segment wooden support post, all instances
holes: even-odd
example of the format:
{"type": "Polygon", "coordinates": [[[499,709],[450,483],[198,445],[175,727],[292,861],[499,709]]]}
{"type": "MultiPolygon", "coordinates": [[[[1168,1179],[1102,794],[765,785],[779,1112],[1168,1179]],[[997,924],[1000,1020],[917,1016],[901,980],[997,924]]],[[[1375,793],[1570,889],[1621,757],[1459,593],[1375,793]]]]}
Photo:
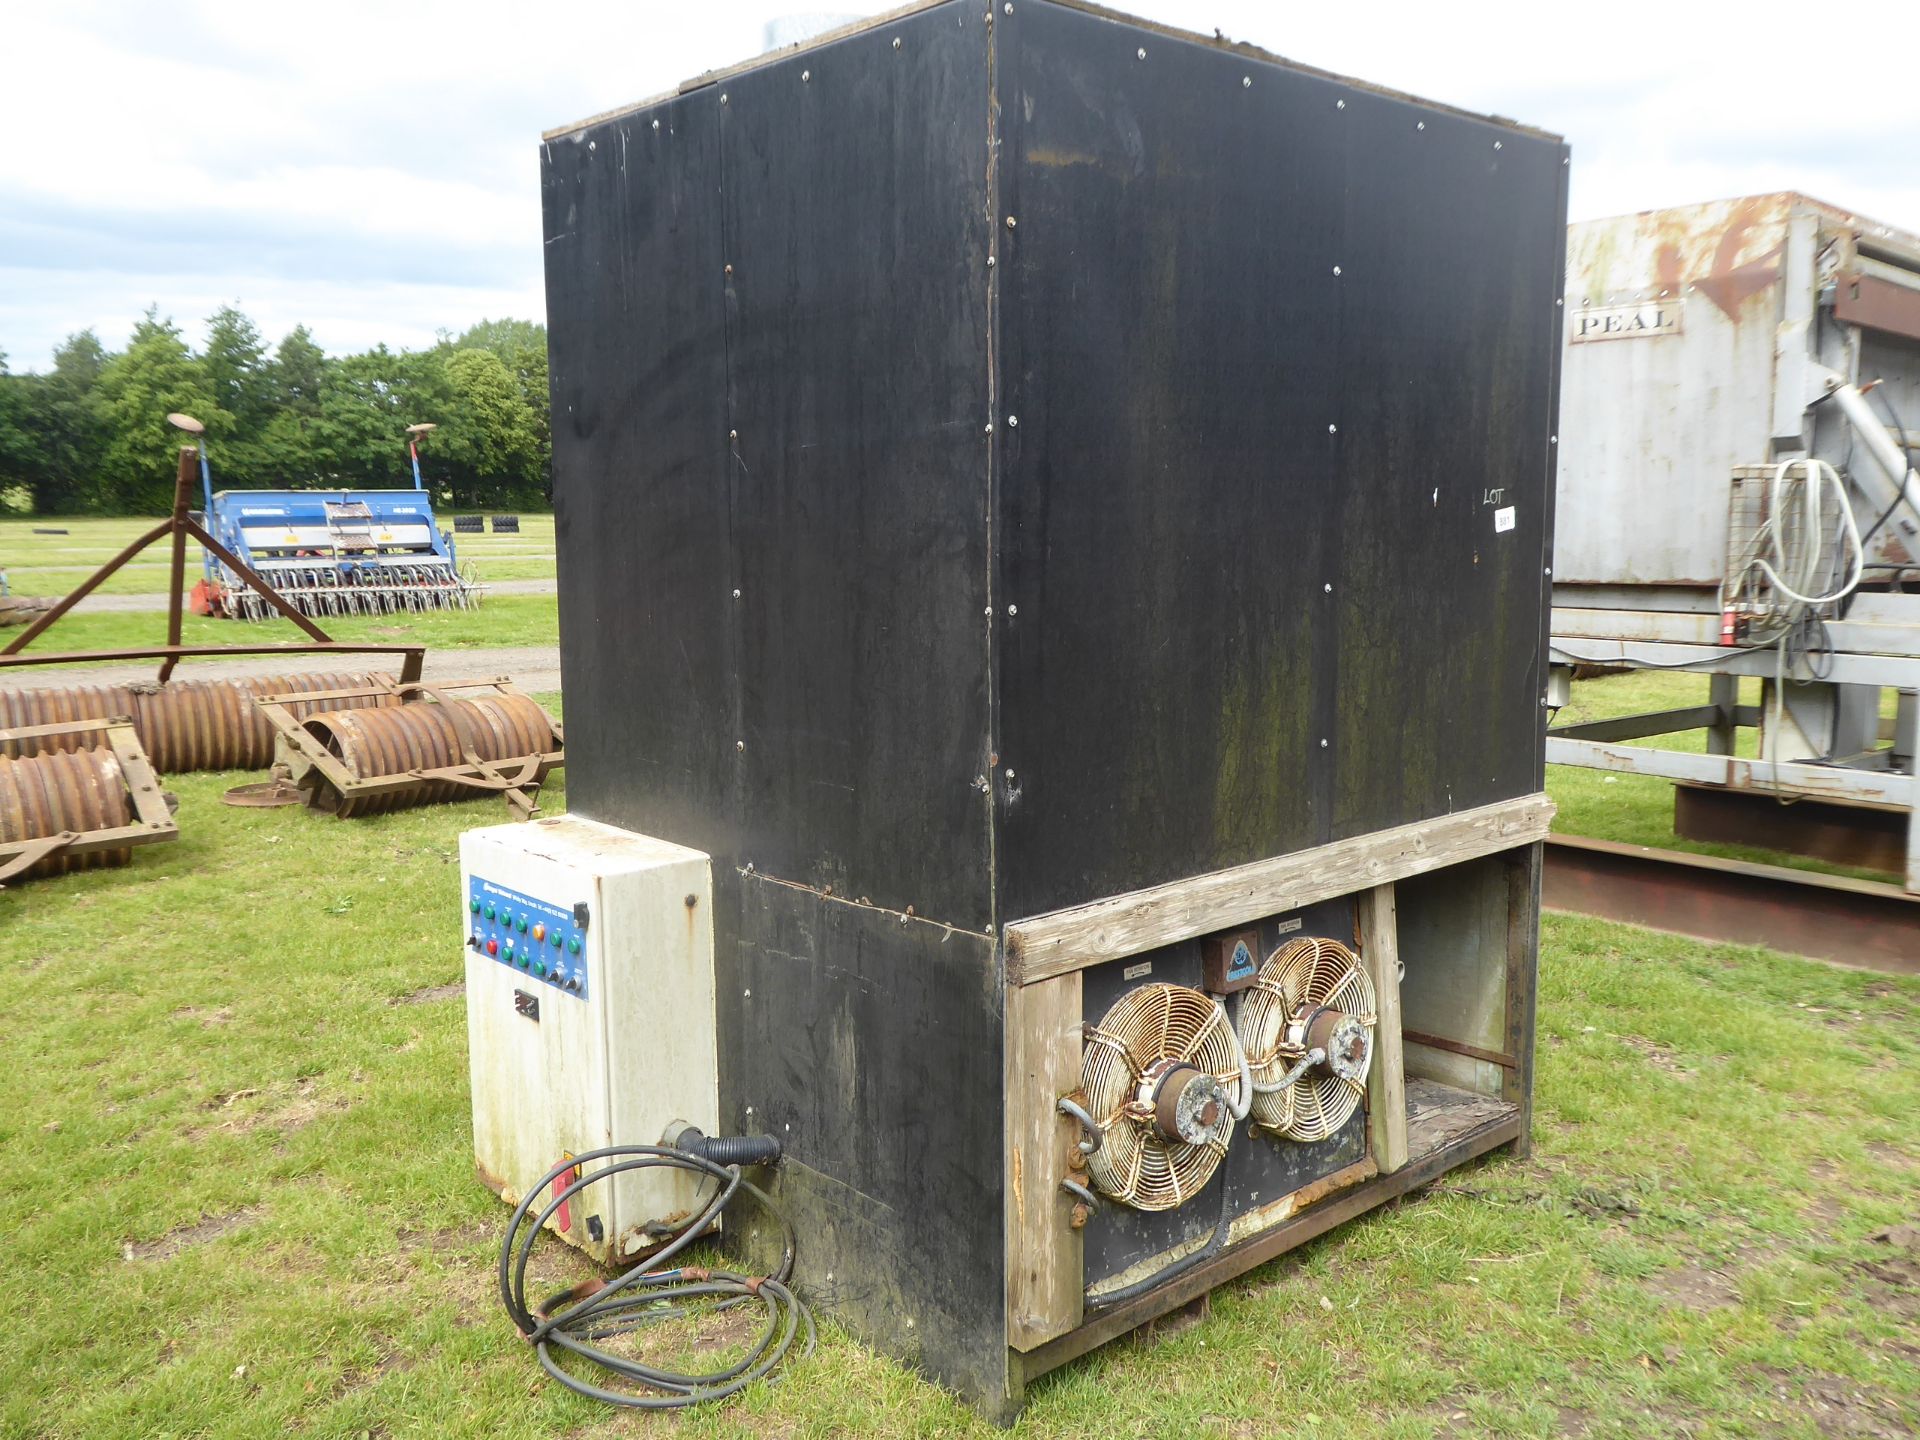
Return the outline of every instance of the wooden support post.
{"type": "Polygon", "coordinates": [[[1369,1141],[1374,1162],[1381,1174],[1391,1174],[1408,1164],[1408,1147],[1395,887],[1389,883],[1362,892],[1357,899],[1362,956],[1372,978],[1376,1000],[1375,1050],[1368,1082],[1369,1141]]]}
{"type": "Polygon", "coordinates": [[[1029,1350],[1078,1326],[1083,1316],[1084,1283],[1081,1233],[1068,1225],[1074,1202],[1058,1186],[1069,1173],[1068,1159],[1080,1137],[1079,1125],[1057,1111],[1057,1101],[1080,1087],[1082,979],[1078,970],[1032,985],[1007,987],[1004,1019],[1006,1212],[1008,1344],[1015,1350],[1029,1350]]]}

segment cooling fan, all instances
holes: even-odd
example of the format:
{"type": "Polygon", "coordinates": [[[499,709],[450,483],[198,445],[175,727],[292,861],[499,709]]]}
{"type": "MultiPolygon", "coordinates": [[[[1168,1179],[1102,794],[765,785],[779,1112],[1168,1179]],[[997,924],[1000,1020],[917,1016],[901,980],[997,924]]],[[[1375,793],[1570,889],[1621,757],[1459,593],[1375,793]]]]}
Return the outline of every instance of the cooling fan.
{"type": "Polygon", "coordinates": [[[1169,984],[1149,984],[1126,992],[1097,1024],[1085,1027],[1082,1078],[1088,1110],[1103,1135],[1099,1148],[1087,1160],[1093,1185],[1110,1198],[1146,1212],[1173,1209],[1194,1196],[1207,1184],[1223,1156],[1236,1119],[1246,1116],[1249,1081],[1240,1042],[1220,1003],[1200,990],[1169,984]]]}
{"type": "Polygon", "coordinates": [[[1376,1020],[1374,988],[1364,968],[1350,948],[1330,939],[1302,937],[1280,947],[1267,960],[1240,1003],[1239,1032],[1252,1079],[1251,1115],[1255,1124],[1293,1140],[1309,1142],[1326,1139],[1346,1123],[1365,1094],[1376,1020]]]}

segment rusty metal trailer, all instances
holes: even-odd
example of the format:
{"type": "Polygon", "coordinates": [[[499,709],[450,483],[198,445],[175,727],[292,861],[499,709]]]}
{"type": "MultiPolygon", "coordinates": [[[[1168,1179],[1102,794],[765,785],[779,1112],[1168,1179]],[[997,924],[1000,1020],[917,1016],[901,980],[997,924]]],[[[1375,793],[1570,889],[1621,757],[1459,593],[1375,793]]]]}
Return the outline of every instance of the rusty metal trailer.
{"type": "Polygon", "coordinates": [[[1679,781],[1678,830],[1707,840],[1735,835],[1834,859],[1890,864],[1909,891],[1920,891],[1915,754],[1920,702],[1920,477],[1910,467],[1920,421],[1920,238],[1797,194],[1780,193],[1593,221],[1569,227],[1551,655],[1560,674],[1583,664],[1680,671],[1705,677],[1699,705],[1550,729],[1547,760],[1679,781]],[[1705,753],[1628,742],[1704,730],[1705,753]],[[1740,678],[1761,680],[1761,704],[1739,704],[1740,678]],[[1759,730],[1758,754],[1737,755],[1740,729],[1759,730]],[[1893,717],[1881,719],[1885,692],[1897,694],[1893,717]]]}

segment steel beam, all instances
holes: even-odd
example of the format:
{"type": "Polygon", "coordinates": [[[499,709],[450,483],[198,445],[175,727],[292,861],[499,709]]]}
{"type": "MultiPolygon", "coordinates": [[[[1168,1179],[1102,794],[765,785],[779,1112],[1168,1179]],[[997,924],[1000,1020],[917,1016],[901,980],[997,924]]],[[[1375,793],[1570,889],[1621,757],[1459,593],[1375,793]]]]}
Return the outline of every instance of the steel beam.
{"type": "Polygon", "coordinates": [[[1920,974],[1920,898],[1896,886],[1567,835],[1547,839],[1543,902],[1548,909],[1592,915],[1716,942],[1750,944],[1850,966],[1903,974],[1920,974]]]}
{"type": "Polygon", "coordinates": [[[1915,777],[1890,771],[1793,762],[1776,762],[1556,737],[1549,735],[1545,749],[1548,762],[1756,791],[1767,794],[1808,795],[1854,800],[1912,808],[1915,794],[1915,777]]]}
{"type": "Polygon", "coordinates": [[[1674,831],[1684,839],[1711,843],[1747,845],[1813,858],[1833,864],[1904,874],[1910,813],[1902,809],[1805,797],[1785,805],[1766,792],[1729,790],[1722,787],[1681,783],[1675,785],[1674,831]]]}

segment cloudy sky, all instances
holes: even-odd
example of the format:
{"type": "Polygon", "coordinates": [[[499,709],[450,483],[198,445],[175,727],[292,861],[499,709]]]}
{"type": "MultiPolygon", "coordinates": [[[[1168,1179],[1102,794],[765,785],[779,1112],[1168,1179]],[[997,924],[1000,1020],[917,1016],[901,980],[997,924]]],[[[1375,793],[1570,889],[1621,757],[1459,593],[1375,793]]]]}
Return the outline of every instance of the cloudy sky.
{"type": "MultiPolygon", "coordinates": [[[[489,315],[543,316],[536,143],[541,130],[649,96],[701,71],[758,53],[768,20],[819,7],[799,0],[710,0],[693,4],[354,0],[295,6],[248,0],[60,0],[56,5],[0,0],[0,53],[9,59],[0,112],[0,347],[15,370],[44,368],[62,336],[91,325],[114,347],[151,302],[198,339],[205,315],[226,301],[248,310],[271,339],[304,321],[329,350],[423,343],[489,315]]],[[[1273,0],[1134,0],[1126,7],[1176,25],[1225,32],[1303,62],[1562,132],[1574,146],[1572,209],[1575,219],[1774,189],[1796,189],[1920,232],[1920,3],[1817,10],[1765,0],[1590,4],[1433,0],[1301,5],[1273,0]]],[[[840,0],[837,13],[875,13],[890,6],[840,0]]]]}

